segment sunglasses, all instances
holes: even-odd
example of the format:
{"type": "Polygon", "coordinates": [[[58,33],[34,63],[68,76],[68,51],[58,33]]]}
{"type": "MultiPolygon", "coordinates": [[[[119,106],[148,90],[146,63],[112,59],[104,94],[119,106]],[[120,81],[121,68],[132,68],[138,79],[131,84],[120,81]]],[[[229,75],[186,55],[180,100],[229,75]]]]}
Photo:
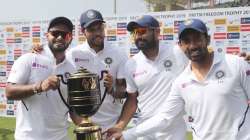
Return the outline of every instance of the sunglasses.
{"type": "Polygon", "coordinates": [[[58,31],[49,31],[50,34],[56,38],[58,38],[60,35],[64,40],[67,36],[68,37],[72,34],[70,32],[58,31]]]}
{"type": "Polygon", "coordinates": [[[140,34],[141,35],[146,33],[147,32],[147,28],[136,28],[135,30],[134,28],[133,34],[140,34]]]}

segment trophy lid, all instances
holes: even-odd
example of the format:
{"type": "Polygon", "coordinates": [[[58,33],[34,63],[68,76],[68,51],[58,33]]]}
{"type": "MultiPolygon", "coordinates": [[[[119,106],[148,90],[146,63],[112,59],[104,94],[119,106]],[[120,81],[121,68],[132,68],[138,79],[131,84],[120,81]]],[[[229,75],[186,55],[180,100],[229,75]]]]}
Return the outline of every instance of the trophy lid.
{"type": "Polygon", "coordinates": [[[79,69],[78,69],[76,73],[70,74],[69,79],[72,79],[86,77],[90,77],[97,76],[97,74],[89,72],[88,70],[82,67],[79,69]]]}

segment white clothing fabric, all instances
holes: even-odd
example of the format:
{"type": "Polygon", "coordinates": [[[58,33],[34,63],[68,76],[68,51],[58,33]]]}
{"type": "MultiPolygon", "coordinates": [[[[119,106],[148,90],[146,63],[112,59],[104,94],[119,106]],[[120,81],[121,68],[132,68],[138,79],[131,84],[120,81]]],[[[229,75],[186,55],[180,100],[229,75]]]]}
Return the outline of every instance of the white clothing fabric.
{"type": "MultiPolygon", "coordinates": [[[[105,46],[104,49],[97,53],[91,48],[87,42],[83,44],[75,47],[69,50],[66,54],[70,61],[75,64],[75,65],[78,70],[80,67],[86,68],[90,72],[98,74],[100,77],[100,85],[102,96],[102,98],[105,90],[105,88],[103,84],[102,72],[104,71],[108,71],[113,77],[114,85],[117,78],[118,79],[124,79],[124,67],[125,63],[127,60],[127,55],[113,46],[105,46]]],[[[114,103],[114,98],[109,94],[107,94],[105,99],[101,106],[95,115],[94,115],[90,118],[94,121],[93,122],[101,126],[103,132],[104,131],[113,126],[116,122],[120,114],[123,104],[119,101],[117,100],[116,99],[114,103]]]]}

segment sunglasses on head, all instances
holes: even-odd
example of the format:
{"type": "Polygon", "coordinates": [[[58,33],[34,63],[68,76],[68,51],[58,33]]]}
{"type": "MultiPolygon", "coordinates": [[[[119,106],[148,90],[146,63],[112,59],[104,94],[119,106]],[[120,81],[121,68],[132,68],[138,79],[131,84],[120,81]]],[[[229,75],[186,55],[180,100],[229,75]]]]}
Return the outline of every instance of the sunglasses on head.
{"type": "Polygon", "coordinates": [[[65,39],[65,38],[69,36],[71,34],[69,32],[61,31],[49,31],[50,34],[56,38],[58,38],[58,36],[60,36],[65,39]]]}

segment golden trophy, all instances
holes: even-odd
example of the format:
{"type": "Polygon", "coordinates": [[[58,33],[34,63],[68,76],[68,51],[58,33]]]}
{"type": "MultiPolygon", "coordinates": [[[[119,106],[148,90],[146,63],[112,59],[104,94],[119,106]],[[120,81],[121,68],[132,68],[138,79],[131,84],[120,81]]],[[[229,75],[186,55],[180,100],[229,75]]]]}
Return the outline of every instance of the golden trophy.
{"type": "MultiPolygon", "coordinates": [[[[106,89],[104,94],[102,99],[101,100],[101,95],[99,77],[97,74],[91,73],[85,69],[80,68],[78,72],[73,74],[69,74],[68,79],[67,77],[67,82],[64,81],[61,75],[58,75],[61,79],[64,84],[67,84],[68,90],[68,97],[67,104],[65,100],[64,99],[64,103],[69,107],[70,111],[72,111],[84,118],[84,120],[74,131],[75,134],[76,132],[76,139],[79,140],[101,140],[101,128],[97,125],[92,122],[91,123],[90,117],[95,114],[98,110],[104,99],[106,94],[106,89]]],[[[60,90],[58,90],[60,94],[61,94],[60,90]]],[[[60,95],[62,99],[63,100],[62,96],[60,95]]]]}

